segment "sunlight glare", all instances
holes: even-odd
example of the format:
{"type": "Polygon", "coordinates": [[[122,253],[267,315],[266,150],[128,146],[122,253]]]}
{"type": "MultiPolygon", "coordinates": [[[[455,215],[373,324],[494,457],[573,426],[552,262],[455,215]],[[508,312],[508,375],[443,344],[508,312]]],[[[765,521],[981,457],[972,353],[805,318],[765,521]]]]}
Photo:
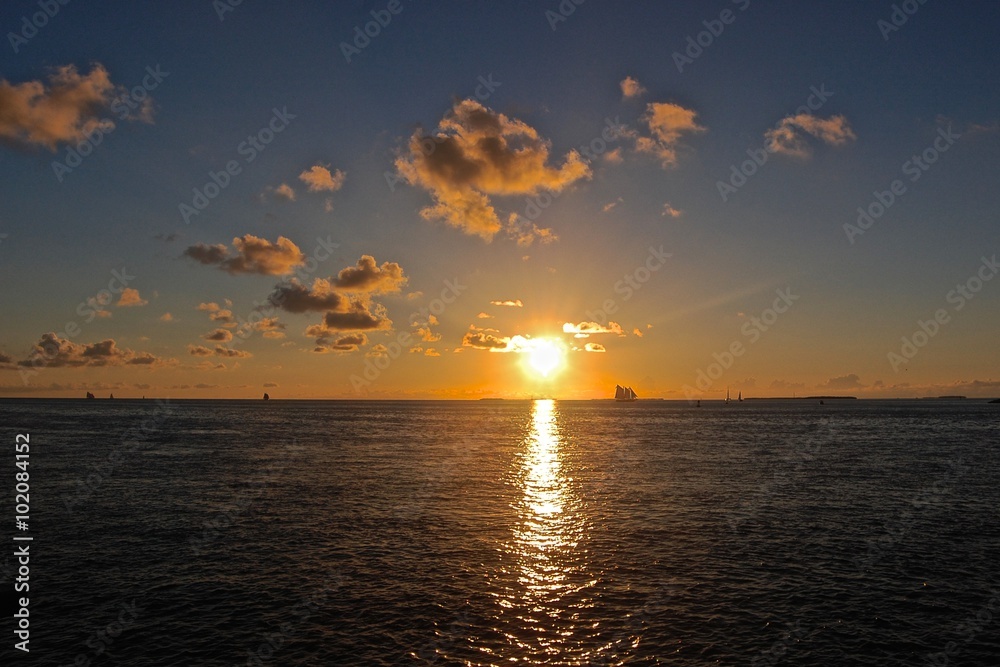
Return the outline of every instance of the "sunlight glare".
{"type": "Polygon", "coordinates": [[[529,352],[529,364],[533,369],[544,377],[548,377],[550,373],[557,369],[563,363],[563,350],[554,341],[547,339],[534,339],[534,344],[529,352]]]}

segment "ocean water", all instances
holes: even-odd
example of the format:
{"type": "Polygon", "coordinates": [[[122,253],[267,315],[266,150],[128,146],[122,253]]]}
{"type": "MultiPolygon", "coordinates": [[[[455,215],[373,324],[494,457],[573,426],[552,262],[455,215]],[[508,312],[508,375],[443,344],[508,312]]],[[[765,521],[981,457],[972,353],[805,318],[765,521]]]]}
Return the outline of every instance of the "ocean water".
{"type": "MultiPolygon", "coordinates": [[[[30,432],[31,564],[31,652],[26,665],[1000,665],[1000,406],[978,401],[747,402],[696,408],[682,402],[534,401],[423,402],[73,401],[0,400],[4,439],[30,432]]],[[[1,563],[7,582],[17,564],[9,552],[1,563]]],[[[12,655],[10,627],[3,655],[12,655]]]]}

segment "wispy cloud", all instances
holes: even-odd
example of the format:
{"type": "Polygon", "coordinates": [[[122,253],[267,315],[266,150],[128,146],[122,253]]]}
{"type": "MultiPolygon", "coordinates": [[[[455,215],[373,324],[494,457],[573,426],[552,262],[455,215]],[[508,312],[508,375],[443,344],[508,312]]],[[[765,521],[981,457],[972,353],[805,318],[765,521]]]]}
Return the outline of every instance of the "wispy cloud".
{"type": "Polygon", "coordinates": [[[825,119],[819,118],[811,114],[800,114],[782,119],[776,127],[765,132],[766,145],[769,151],[796,157],[805,158],[812,154],[812,149],[803,136],[810,135],[829,145],[839,146],[857,138],[844,115],[838,115],[825,119]]]}

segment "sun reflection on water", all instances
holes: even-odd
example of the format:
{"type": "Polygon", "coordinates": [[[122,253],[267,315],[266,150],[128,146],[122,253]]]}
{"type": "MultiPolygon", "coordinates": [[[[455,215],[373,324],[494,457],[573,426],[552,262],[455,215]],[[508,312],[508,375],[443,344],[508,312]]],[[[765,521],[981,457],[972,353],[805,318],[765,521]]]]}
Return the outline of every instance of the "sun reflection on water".
{"type": "Polygon", "coordinates": [[[542,664],[583,665],[593,657],[592,647],[593,622],[587,623],[588,611],[594,606],[593,591],[596,579],[590,570],[586,546],[587,520],[572,478],[567,472],[565,444],[560,435],[559,412],[555,400],[538,400],[533,403],[530,429],[521,445],[512,479],[521,492],[513,504],[515,522],[510,539],[500,546],[505,566],[497,582],[499,590],[496,594],[498,630],[505,636],[509,651],[490,656],[507,664],[542,664]]]}

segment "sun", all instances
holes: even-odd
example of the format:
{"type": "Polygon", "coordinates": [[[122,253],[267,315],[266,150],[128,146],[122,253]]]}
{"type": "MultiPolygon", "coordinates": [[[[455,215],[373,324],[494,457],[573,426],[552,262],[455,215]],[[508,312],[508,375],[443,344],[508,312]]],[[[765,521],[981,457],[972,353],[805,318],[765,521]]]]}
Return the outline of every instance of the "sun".
{"type": "Polygon", "coordinates": [[[564,353],[562,347],[552,340],[543,338],[533,339],[528,354],[528,363],[531,368],[543,377],[547,377],[559,368],[563,363],[564,353]]]}

